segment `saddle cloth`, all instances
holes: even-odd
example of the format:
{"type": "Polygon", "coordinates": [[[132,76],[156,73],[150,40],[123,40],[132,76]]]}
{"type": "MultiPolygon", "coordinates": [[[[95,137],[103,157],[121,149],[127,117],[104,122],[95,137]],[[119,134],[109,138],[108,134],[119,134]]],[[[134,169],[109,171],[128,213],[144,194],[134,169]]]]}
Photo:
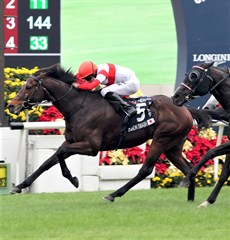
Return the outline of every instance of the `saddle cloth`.
{"type": "Polygon", "coordinates": [[[137,98],[133,98],[123,99],[125,100],[130,104],[134,106],[137,110],[137,114],[131,117],[128,123],[128,126],[126,130],[127,132],[131,132],[147,127],[154,124],[155,122],[155,120],[153,114],[150,110],[149,108],[152,104],[153,102],[151,97],[141,97],[137,98]]]}

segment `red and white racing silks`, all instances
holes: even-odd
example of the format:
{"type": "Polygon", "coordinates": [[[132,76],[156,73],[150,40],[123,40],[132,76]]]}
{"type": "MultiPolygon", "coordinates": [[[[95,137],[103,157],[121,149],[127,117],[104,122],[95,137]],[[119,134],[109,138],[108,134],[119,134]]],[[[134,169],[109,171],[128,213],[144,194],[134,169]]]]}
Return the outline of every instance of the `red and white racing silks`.
{"type": "Polygon", "coordinates": [[[106,86],[108,87],[103,88],[100,95],[104,96],[108,92],[114,92],[120,95],[126,96],[135,93],[140,87],[139,79],[136,76],[134,71],[128,68],[119,65],[107,63],[103,63],[98,65],[97,75],[93,81],[89,82],[83,81],[85,82],[80,82],[79,86],[77,87],[80,89],[87,90],[91,90],[101,84],[106,86]]]}

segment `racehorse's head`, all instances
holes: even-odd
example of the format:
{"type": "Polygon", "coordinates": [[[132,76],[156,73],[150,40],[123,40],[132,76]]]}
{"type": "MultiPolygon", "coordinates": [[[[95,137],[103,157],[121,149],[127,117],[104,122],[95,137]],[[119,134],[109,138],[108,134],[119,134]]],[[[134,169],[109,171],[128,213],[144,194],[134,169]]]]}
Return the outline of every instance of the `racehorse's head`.
{"type": "Polygon", "coordinates": [[[59,65],[61,64],[54,64],[52,66],[38,70],[34,75],[29,76],[23,87],[22,87],[15,98],[11,101],[7,107],[11,113],[18,114],[23,110],[31,107],[40,103],[44,100],[52,101],[53,102],[58,101],[62,99],[69,94],[72,89],[72,83],[76,81],[76,79],[70,69],[66,70],[59,65]]]}
{"type": "Polygon", "coordinates": [[[212,66],[214,62],[210,62],[212,63],[206,63],[198,65],[193,66],[191,71],[187,74],[185,78],[180,85],[173,94],[172,99],[174,104],[178,106],[182,106],[182,105],[190,100],[195,96],[202,96],[208,93],[211,87],[211,85],[213,81],[212,77],[209,74],[209,70],[211,66],[212,66]]]}
{"type": "Polygon", "coordinates": [[[11,100],[7,107],[11,113],[16,114],[18,114],[25,109],[29,109],[35,105],[36,105],[44,100],[45,96],[45,91],[41,84],[42,80],[45,75],[43,74],[39,74],[35,73],[35,75],[31,75],[27,80],[18,93],[16,97],[11,100]]]}

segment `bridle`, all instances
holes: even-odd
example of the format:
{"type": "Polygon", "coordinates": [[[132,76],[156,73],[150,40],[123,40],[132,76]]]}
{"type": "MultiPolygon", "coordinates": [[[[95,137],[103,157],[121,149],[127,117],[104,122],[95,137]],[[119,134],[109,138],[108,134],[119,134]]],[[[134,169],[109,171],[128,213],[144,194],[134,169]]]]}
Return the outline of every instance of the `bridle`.
{"type": "MultiPolygon", "coordinates": [[[[196,65],[192,67],[196,69],[197,68],[203,71],[202,72],[201,75],[198,71],[194,70],[192,70],[189,74],[189,75],[195,72],[197,75],[197,72],[200,76],[200,80],[199,78],[198,82],[193,88],[182,82],[181,85],[188,89],[189,91],[189,93],[185,96],[185,100],[188,101],[194,97],[194,94],[199,86],[204,80],[206,78],[213,83],[215,82],[208,72],[209,68],[207,69],[204,68],[200,66],[196,65]]],[[[230,73],[226,73],[220,81],[219,81],[209,89],[208,89],[207,93],[212,93],[222,82],[228,78],[229,78],[230,74],[230,73]]]]}
{"type": "Polygon", "coordinates": [[[28,99],[22,96],[18,93],[17,96],[23,101],[22,103],[22,107],[26,108],[24,109],[29,109],[36,105],[44,101],[37,101],[33,100],[33,101],[30,99],[35,99],[35,97],[40,88],[45,92],[45,95],[47,95],[49,100],[53,103],[58,101],[62,99],[68,95],[71,91],[73,88],[72,84],[71,86],[68,90],[64,95],[57,99],[52,100],[50,99],[54,99],[53,98],[47,89],[43,86],[42,85],[42,78],[37,78],[36,76],[32,75],[31,75],[28,77],[34,79],[37,84],[36,85],[33,94],[28,99]]]}

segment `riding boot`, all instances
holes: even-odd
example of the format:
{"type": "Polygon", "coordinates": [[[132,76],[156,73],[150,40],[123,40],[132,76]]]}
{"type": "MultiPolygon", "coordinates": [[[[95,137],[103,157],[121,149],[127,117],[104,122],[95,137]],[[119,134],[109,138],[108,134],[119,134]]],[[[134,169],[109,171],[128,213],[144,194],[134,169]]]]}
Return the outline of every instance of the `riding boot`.
{"type": "Polygon", "coordinates": [[[109,100],[110,101],[115,101],[120,103],[124,112],[125,112],[128,117],[130,117],[135,114],[136,114],[137,110],[132,106],[121,98],[120,96],[115,93],[111,92],[108,92],[105,96],[105,98],[109,100]]]}

